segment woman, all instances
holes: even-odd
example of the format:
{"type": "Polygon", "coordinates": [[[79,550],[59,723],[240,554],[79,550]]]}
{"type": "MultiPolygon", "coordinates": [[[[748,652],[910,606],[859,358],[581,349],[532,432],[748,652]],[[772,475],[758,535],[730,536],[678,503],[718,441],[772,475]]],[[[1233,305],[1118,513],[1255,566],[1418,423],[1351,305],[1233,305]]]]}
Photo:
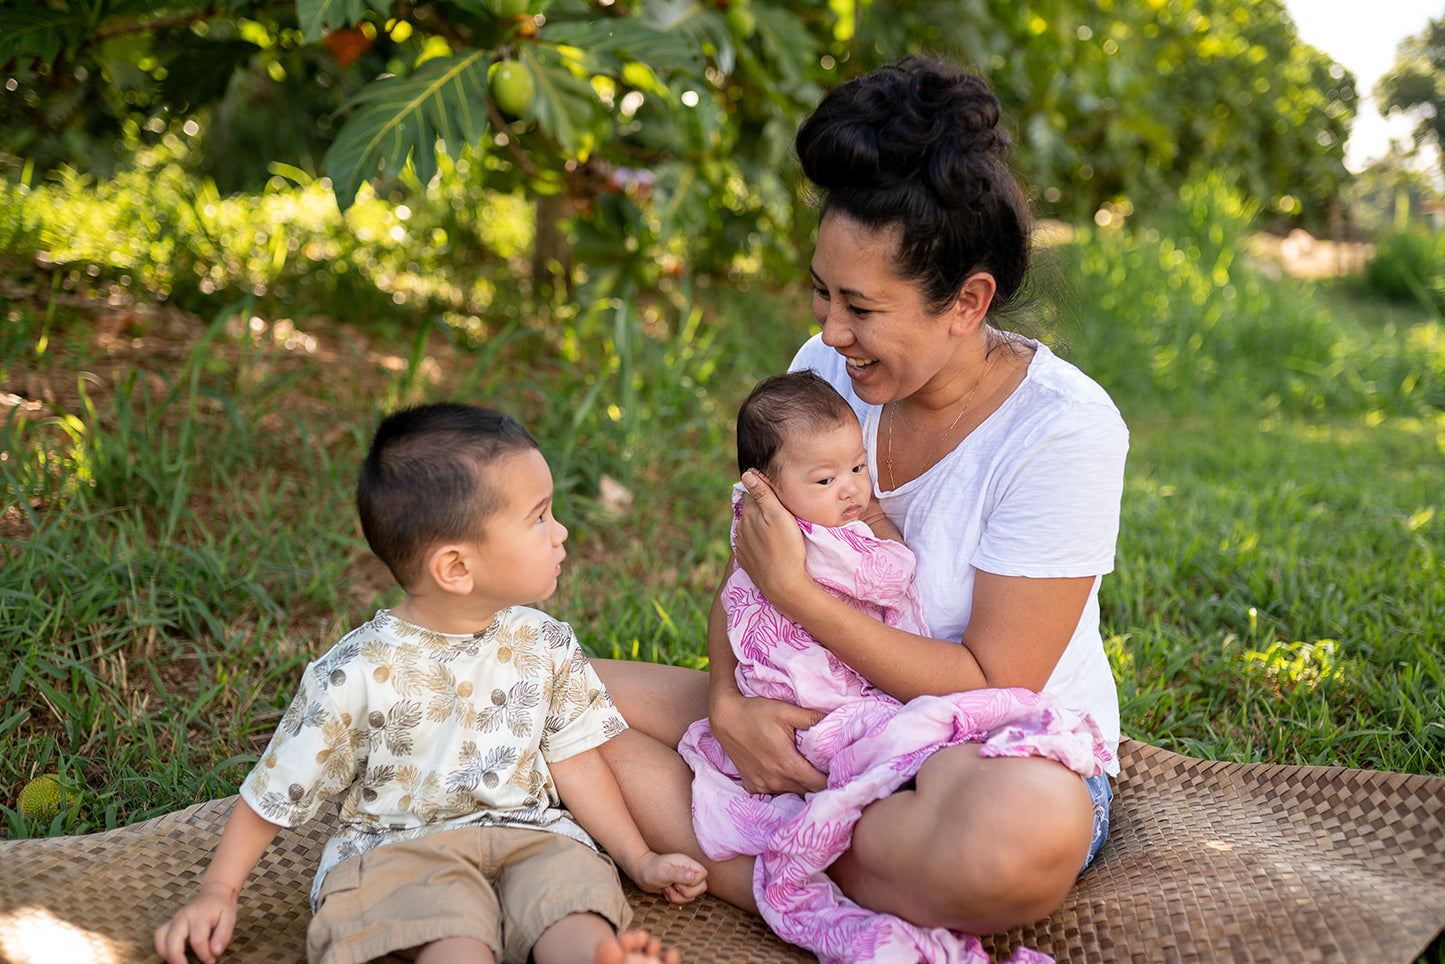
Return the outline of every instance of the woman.
{"type": "MultiPolygon", "coordinates": [[[[1040,344],[1006,332],[994,323],[1015,308],[1030,265],[1030,220],[1025,199],[1005,163],[998,102],[980,79],[924,58],[904,58],[830,92],[797,134],[801,166],[822,196],[822,214],[812,266],[814,316],[822,330],[804,345],[790,367],[814,369],[847,397],[863,424],[877,500],[918,557],[918,587],[933,639],[878,625],[822,591],[806,574],[799,528],[760,476],[745,477],[751,496],[738,523],[735,558],[772,604],[873,684],[900,700],[991,687],[1024,687],[1053,694],[1071,708],[1090,712],[1113,750],[1119,735],[1117,692],[1099,633],[1098,582],[1112,568],[1128,432],[1105,391],[1040,344]]],[[[869,806],[855,828],[851,848],[828,872],[856,903],[924,925],[984,935],[1036,920],[1056,909],[1107,833],[1108,775],[1088,781],[1042,757],[985,759],[971,743],[934,752],[909,787],[869,806]]],[[[806,792],[824,787],[824,776],[796,754],[794,732],[812,725],[818,713],[738,693],[720,608],[715,600],[709,630],[710,684],[683,670],[599,661],[598,670],[634,731],[609,754],[652,847],[697,853],[687,817],[688,777],[667,754],[691,720],[706,709],[714,731],[753,792],[806,792]]],[[[711,890],[749,908],[751,860],[739,858],[712,869],[711,890]]]]}

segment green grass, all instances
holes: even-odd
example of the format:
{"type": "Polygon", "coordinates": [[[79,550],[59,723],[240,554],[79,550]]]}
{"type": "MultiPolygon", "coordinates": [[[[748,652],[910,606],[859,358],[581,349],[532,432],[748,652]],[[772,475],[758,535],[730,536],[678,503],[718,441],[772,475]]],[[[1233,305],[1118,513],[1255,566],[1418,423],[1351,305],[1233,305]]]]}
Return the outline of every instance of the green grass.
{"type": "Polygon", "coordinates": [[[1119,679],[1126,727],[1148,739],[1195,755],[1281,763],[1334,764],[1423,773],[1445,773],[1445,610],[1440,481],[1445,424],[1409,419],[1380,423],[1135,418],[1117,573],[1105,582],[1108,648],[1119,679]]]}
{"type": "MultiPolygon", "coordinates": [[[[356,462],[379,412],[404,402],[459,397],[502,406],[520,416],[541,440],[559,485],[558,515],[571,529],[567,575],[550,608],[574,624],[592,653],[703,666],[707,600],[727,557],[727,491],[733,479],[731,414],[754,379],[781,368],[807,332],[806,291],[741,279],[639,292],[595,277],[572,307],[534,305],[517,295],[489,325],[417,321],[400,337],[325,316],[325,304],[292,304],[284,319],[265,297],[198,317],[123,297],[111,308],[80,265],[35,276],[0,331],[0,747],[0,833],[12,837],[101,830],[232,792],[282,713],[301,665],[397,593],[362,544],[350,502],[356,462]],[[68,809],[49,820],[25,820],[14,807],[21,786],[43,772],[57,772],[76,793],[68,809]]],[[[1075,359],[1113,393],[1133,433],[1116,571],[1103,582],[1102,607],[1128,735],[1190,755],[1227,760],[1342,765],[1445,776],[1445,342],[1438,315],[1364,299],[1354,287],[1271,280],[1238,255],[1247,215],[1201,188],[1172,219],[1122,231],[1085,230],[1059,255],[1069,296],[1055,308],[1075,359]]],[[[35,231],[12,222],[1,235],[11,277],[27,277],[35,231]]]]}

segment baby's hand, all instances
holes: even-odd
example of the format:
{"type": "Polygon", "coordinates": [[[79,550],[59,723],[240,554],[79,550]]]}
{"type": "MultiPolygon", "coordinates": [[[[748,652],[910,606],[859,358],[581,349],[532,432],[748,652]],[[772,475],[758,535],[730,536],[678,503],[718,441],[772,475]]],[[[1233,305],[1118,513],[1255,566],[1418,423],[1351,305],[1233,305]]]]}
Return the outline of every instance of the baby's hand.
{"type": "Polygon", "coordinates": [[[160,957],[171,964],[186,964],[187,946],[203,964],[213,964],[231,940],[237,917],[237,902],[228,895],[203,887],[196,899],[181,908],[168,922],[157,928],[154,937],[155,950],[160,957]]]}
{"type": "Polygon", "coordinates": [[[683,854],[659,854],[650,852],[639,860],[637,866],[628,874],[640,888],[651,893],[662,893],[670,902],[679,904],[688,903],[702,894],[706,889],[707,871],[700,863],[683,854]]]}
{"type": "Polygon", "coordinates": [[[883,511],[880,502],[870,493],[870,502],[859,517],[868,525],[876,538],[904,543],[901,532],[883,511]]]}

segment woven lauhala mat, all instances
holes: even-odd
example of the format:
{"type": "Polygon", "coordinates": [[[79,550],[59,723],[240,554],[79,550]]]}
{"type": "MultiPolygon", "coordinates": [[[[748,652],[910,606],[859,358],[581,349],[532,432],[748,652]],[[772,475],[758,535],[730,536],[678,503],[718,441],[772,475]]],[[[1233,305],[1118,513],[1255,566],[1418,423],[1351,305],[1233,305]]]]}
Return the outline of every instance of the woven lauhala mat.
{"type": "MultiPolygon", "coordinates": [[[[1061,962],[1413,962],[1445,925],[1445,779],[1339,768],[1205,762],[1126,739],[1109,842],[1058,912],[1042,921],[983,941],[997,960],[1021,944],[1052,954],[1061,962]]],[[[0,842],[0,959],[10,964],[153,962],[150,932],[193,893],[232,802],[222,799],[125,828],[86,836],[0,842]]],[[[238,932],[223,962],[270,964],[303,960],[309,881],[328,827],[316,825],[281,834],[246,883],[238,932]]],[[[814,959],[774,938],[760,919],[709,897],[681,908],[632,890],[638,922],[681,950],[684,962],[736,964],[793,964],[814,959]]]]}

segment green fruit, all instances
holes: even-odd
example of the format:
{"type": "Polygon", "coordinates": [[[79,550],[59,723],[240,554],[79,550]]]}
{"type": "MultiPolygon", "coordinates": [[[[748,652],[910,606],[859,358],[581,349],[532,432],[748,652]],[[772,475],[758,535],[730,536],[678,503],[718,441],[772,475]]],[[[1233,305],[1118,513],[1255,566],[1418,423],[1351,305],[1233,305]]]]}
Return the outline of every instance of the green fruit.
{"type": "Polygon", "coordinates": [[[492,99],[503,113],[514,117],[519,116],[532,104],[535,92],[533,78],[525,67],[514,61],[500,61],[489,67],[488,78],[492,99]]]}
{"type": "Polygon", "coordinates": [[[528,0],[485,0],[485,4],[488,10],[497,20],[505,22],[514,19],[527,11],[528,5],[528,0]]]}
{"type": "Polygon", "coordinates": [[[747,5],[734,2],[727,8],[725,16],[730,32],[739,39],[746,39],[752,36],[756,29],[756,16],[747,5]]]}
{"type": "Polygon", "coordinates": [[[74,795],[65,793],[57,775],[46,774],[29,781],[21,791],[18,798],[18,809],[21,815],[28,819],[49,819],[58,814],[62,807],[74,799],[74,795]]]}

